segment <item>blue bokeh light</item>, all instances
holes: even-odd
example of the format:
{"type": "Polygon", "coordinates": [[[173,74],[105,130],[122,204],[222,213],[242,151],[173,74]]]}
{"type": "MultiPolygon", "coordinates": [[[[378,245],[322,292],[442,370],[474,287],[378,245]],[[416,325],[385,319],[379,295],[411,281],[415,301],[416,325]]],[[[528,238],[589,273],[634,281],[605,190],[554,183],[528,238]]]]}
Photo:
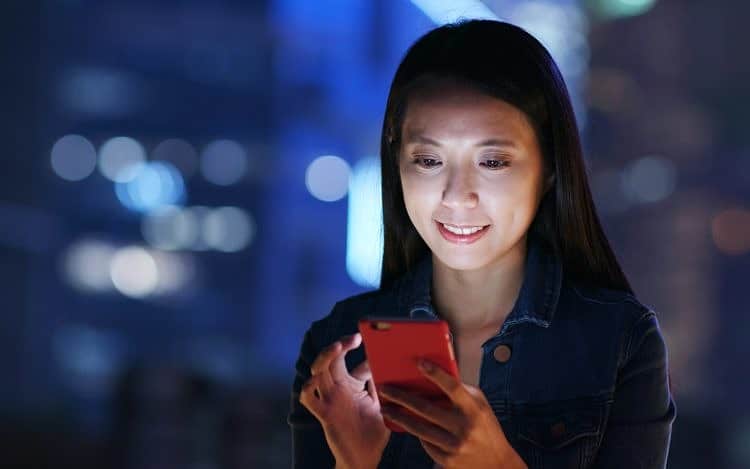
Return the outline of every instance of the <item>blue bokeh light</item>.
{"type": "Polygon", "coordinates": [[[115,186],[117,198],[125,207],[138,212],[149,212],[167,205],[178,205],[184,202],[185,196],[185,187],[182,175],[174,166],[167,162],[156,161],[130,166],[124,170],[134,173],[122,179],[128,182],[118,182],[115,186]]]}
{"type": "Polygon", "coordinates": [[[351,279],[358,284],[370,288],[379,286],[380,280],[384,241],[383,240],[383,217],[382,213],[380,163],[378,157],[367,157],[360,160],[353,169],[349,192],[347,227],[346,262],[346,269],[351,279]]]}

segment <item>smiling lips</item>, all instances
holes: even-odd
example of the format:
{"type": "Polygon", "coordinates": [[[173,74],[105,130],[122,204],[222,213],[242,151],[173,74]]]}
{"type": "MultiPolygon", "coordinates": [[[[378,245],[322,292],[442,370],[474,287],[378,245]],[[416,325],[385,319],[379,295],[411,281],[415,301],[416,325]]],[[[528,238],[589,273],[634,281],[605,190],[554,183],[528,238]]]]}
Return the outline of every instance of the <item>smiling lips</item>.
{"type": "Polygon", "coordinates": [[[453,225],[444,224],[440,222],[435,221],[442,236],[448,241],[457,244],[469,244],[474,242],[483,236],[491,225],[479,226],[465,226],[461,227],[453,225]]]}

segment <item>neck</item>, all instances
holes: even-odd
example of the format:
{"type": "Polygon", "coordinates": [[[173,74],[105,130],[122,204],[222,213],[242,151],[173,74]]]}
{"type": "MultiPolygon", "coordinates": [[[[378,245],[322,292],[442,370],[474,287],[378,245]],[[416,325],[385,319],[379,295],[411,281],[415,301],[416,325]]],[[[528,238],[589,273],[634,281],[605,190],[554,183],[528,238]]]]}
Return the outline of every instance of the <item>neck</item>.
{"type": "Polygon", "coordinates": [[[454,334],[466,334],[477,333],[489,330],[497,331],[510,313],[517,300],[524,278],[527,239],[525,235],[519,242],[490,264],[474,270],[456,270],[444,264],[433,255],[432,300],[439,316],[448,322],[454,334]]]}

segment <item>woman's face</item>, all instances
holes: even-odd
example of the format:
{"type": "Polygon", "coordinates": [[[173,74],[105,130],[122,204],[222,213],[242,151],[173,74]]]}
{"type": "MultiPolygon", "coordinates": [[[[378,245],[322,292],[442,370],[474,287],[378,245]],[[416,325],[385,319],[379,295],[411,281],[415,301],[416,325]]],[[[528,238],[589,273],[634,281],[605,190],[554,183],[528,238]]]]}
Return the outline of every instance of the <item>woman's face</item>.
{"type": "Polygon", "coordinates": [[[409,99],[402,129],[399,166],[406,209],[413,224],[434,255],[447,266],[460,270],[473,270],[491,264],[513,248],[523,239],[535,215],[545,188],[543,181],[543,158],[534,130],[523,112],[506,102],[461,85],[449,85],[414,95],[409,99]],[[442,224],[464,227],[485,227],[475,234],[451,234],[442,224]]]}

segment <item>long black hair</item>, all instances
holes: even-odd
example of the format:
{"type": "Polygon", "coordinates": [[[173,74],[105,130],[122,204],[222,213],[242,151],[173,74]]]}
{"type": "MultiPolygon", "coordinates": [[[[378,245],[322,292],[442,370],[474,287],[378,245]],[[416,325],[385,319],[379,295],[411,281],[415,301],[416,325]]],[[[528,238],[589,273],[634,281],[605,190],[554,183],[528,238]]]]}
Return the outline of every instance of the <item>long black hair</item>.
{"type": "Polygon", "coordinates": [[[429,254],[429,249],[409,219],[404,203],[398,163],[403,120],[410,93],[446,78],[464,83],[514,106],[525,114],[534,129],[542,151],[545,171],[555,177],[554,186],[544,195],[528,233],[543,241],[561,259],[566,275],[584,284],[633,292],[609,244],[597,215],[587,180],[578,129],[569,96],[562,76],[555,62],[542,44],[523,29],[508,23],[491,20],[463,20],[433,29],[417,40],[409,49],[398,67],[389,92],[381,135],[381,162],[384,244],[380,288],[387,288],[423,256],[429,254]]]}

